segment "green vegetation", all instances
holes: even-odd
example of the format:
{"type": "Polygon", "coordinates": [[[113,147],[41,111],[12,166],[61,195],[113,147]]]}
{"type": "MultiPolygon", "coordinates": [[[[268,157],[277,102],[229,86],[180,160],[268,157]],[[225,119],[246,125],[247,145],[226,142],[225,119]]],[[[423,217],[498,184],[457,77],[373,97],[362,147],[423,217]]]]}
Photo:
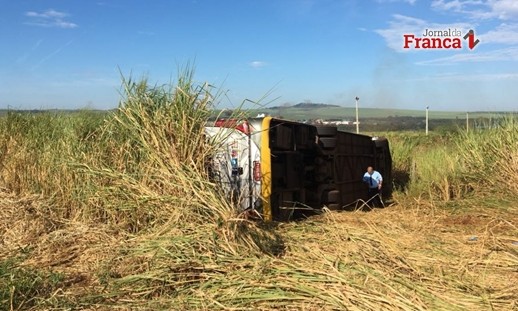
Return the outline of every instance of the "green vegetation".
{"type": "MultiPolygon", "coordinates": [[[[272,115],[281,115],[288,119],[297,120],[320,119],[337,119],[354,120],[355,116],[355,109],[352,103],[351,107],[330,107],[326,105],[321,105],[322,107],[303,108],[286,106],[287,107],[278,107],[270,109],[258,110],[251,111],[253,113],[268,113],[272,115]]],[[[360,107],[360,120],[369,119],[373,119],[405,117],[425,118],[425,110],[414,110],[386,108],[368,108],[360,107]]],[[[465,119],[467,112],[451,111],[438,111],[430,110],[429,115],[430,119],[465,119]]],[[[472,119],[497,117],[509,113],[497,112],[471,112],[468,116],[472,119]]]]}
{"type": "Polygon", "coordinates": [[[106,114],[93,112],[33,114],[10,112],[0,119],[0,283],[0,304],[3,309],[136,309],[191,310],[243,309],[266,310],[276,309],[427,310],[510,310],[516,306],[518,255],[514,237],[518,236],[516,204],[518,167],[516,119],[504,119],[499,127],[461,132],[432,132],[430,136],[414,133],[387,132],[393,153],[396,191],[393,206],[372,212],[328,213],[303,221],[284,224],[252,222],[235,213],[232,204],[221,198],[218,186],[208,182],[204,164],[215,148],[203,138],[203,127],[214,106],[207,85],[194,84],[191,70],[185,70],[173,86],[151,87],[144,81],[124,80],[124,98],[117,110],[106,114]]]}
{"type": "Polygon", "coordinates": [[[50,298],[54,291],[62,287],[63,275],[56,273],[44,273],[34,268],[28,268],[20,267],[19,264],[22,260],[18,258],[10,258],[0,261],[0,310],[17,310],[30,308],[44,303],[44,301],[50,298]]]}
{"type": "Polygon", "coordinates": [[[435,201],[447,201],[465,198],[467,194],[485,194],[502,195],[517,194],[517,161],[518,139],[516,118],[506,117],[501,119],[498,127],[484,127],[470,131],[460,130],[450,133],[431,133],[429,137],[421,133],[409,133],[393,132],[385,133],[391,143],[394,161],[395,181],[396,187],[412,196],[424,196],[435,201]]]}

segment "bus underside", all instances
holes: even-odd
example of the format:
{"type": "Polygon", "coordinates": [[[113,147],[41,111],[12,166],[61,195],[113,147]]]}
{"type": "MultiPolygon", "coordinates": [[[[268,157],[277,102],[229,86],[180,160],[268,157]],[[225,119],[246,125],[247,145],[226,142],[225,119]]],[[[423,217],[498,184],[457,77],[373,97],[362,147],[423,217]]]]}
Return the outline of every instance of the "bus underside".
{"type": "Polygon", "coordinates": [[[255,209],[267,220],[285,220],[302,215],[307,215],[326,207],[330,209],[355,209],[358,201],[368,201],[366,185],[362,183],[362,177],[368,166],[374,166],[388,182],[384,182],[383,197],[389,197],[391,193],[391,172],[392,162],[387,140],[340,131],[331,126],[318,126],[268,117],[246,121],[245,130],[232,129],[242,133],[230,139],[223,138],[222,154],[226,154],[217,169],[229,177],[224,180],[234,196],[239,193],[240,207],[255,209]],[[240,136],[246,143],[236,143],[240,136]],[[241,146],[240,150],[236,151],[237,144],[241,146]],[[222,168],[223,163],[227,163],[226,167],[222,168]]]}

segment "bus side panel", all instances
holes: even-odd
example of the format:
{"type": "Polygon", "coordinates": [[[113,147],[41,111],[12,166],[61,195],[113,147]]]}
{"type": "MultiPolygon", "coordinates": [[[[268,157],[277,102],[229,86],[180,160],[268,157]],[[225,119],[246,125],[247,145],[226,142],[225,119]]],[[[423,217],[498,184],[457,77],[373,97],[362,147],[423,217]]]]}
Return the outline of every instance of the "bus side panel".
{"type": "Polygon", "coordinates": [[[376,156],[375,144],[370,137],[346,132],[338,131],[337,136],[337,145],[334,156],[335,166],[335,181],[340,192],[342,205],[347,209],[355,208],[352,206],[358,199],[367,200],[367,186],[362,182],[362,178],[368,166],[375,166],[376,156]]]}
{"type": "Polygon", "coordinates": [[[260,149],[261,174],[261,197],[263,201],[262,207],[263,211],[263,216],[264,220],[269,221],[273,220],[271,205],[272,184],[271,165],[271,153],[269,143],[269,129],[270,125],[271,117],[265,117],[262,122],[261,131],[261,145],[260,149]]]}

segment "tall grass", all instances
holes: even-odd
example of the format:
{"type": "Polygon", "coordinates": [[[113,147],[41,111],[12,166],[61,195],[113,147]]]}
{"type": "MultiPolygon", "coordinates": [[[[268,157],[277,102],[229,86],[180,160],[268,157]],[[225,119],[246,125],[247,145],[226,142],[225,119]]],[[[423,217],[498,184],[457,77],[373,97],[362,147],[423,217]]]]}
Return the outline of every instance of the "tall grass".
{"type": "Polygon", "coordinates": [[[485,185],[488,190],[514,195],[518,195],[518,119],[511,117],[505,117],[498,125],[483,129],[475,129],[467,133],[462,134],[457,141],[457,148],[459,152],[460,161],[463,179],[467,183],[474,184],[485,185]]]}
{"type": "Polygon", "coordinates": [[[395,190],[417,197],[426,197],[434,200],[445,201],[461,197],[465,192],[464,186],[458,182],[457,170],[458,156],[454,147],[454,136],[432,133],[428,136],[416,133],[408,133],[392,133],[388,134],[391,144],[391,150],[393,161],[394,180],[395,190]]]}
{"type": "Polygon", "coordinates": [[[35,114],[11,111],[5,116],[0,119],[0,187],[21,196],[29,194],[38,194],[55,202],[49,212],[53,215],[49,218],[64,219],[72,218],[78,210],[79,205],[74,194],[74,189],[81,188],[84,180],[82,174],[69,165],[72,160],[86,157],[94,147],[90,144],[85,143],[101,125],[106,114],[102,113],[86,111],[75,112],[70,114],[50,112],[35,114]]]}
{"type": "Polygon", "coordinates": [[[17,193],[39,193],[49,196],[61,191],[67,191],[66,187],[70,187],[73,176],[66,166],[66,160],[74,154],[79,154],[87,150],[81,149],[83,140],[100,126],[104,116],[94,112],[84,111],[67,115],[52,112],[37,114],[9,111],[6,116],[0,119],[0,181],[4,187],[17,193]]]}
{"type": "Polygon", "coordinates": [[[150,86],[145,79],[138,81],[124,78],[122,90],[123,97],[116,112],[103,114],[84,112],[67,115],[56,113],[31,114],[19,112],[10,112],[0,122],[0,180],[2,187],[19,194],[37,193],[53,200],[56,217],[117,225],[134,232],[173,220],[191,222],[195,216],[198,222],[203,221],[214,222],[215,218],[230,218],[234,211],[231,205],[219,197],[217,186],[208,181],[206,169],[207,161],[215,146],[204,138],[204,127],[213,109],[215,94],[211,94],[208,84],[196,85],[193,80],[193,71],[189,68],[180,72],[176,85],[150,86]]]}
{"type": "Polygon", "coordinates": [[[448,201],[464,198],[469,195],[487,193],[518,194],[518,154],[518,139],[516,118],[509,117],[501,119],[497,126],[473,129],[469,132],[459,130],[453,133],[432,133],[428,136],[415,133],[391,133],[387,135],[391,141],[394,175],[394,182],[397,189],[415,197],[424,197],[440,201],[448,201]]]}
{"type": "Polygon", "coordinates": [[[191,215],[198,217],[229,217],[233,208],[216,196],[216,186],[208,181],[206,174],[206,164],[214,147],[206,141],[204,134],[204,126],[213,107],[212,96],[209,92],[207,85],[196,86],[192,80],[192,72],[186,71],[181,74],[176,85],[170,86],[150,87],[145,80],[136,82],[130,79],[123,81],[124,97],[118,110],[108,119],[98,132],[98,136],[93,143],[96,147],[86,159],[77,164],[77,170],[84,174],[88,183],[84,195],[97,200],[87,202],[82,209],[85,215],[112,223],[123,223],[132,232],[158,224],[164,223],[175,217],[186,222],[192,219],[191,215]]]}

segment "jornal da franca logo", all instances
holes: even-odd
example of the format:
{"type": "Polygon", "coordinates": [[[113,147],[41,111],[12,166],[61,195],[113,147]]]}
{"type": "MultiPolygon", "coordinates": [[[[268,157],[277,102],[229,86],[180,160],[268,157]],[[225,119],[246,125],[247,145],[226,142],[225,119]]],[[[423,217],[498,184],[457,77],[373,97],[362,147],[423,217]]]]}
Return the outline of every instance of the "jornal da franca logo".
{"type": "Polygon", "coordinates": [[[453,29],[450,28],[442,30],[425,29],[422,35],[418,36],[414,34],[403,34],[404,42],[403,49],[462,49],[465,43],[470,50],[473,50],[481,41],[477,39],[473,29],[463,33],[463,31],[455,28],[453,29]]]}

